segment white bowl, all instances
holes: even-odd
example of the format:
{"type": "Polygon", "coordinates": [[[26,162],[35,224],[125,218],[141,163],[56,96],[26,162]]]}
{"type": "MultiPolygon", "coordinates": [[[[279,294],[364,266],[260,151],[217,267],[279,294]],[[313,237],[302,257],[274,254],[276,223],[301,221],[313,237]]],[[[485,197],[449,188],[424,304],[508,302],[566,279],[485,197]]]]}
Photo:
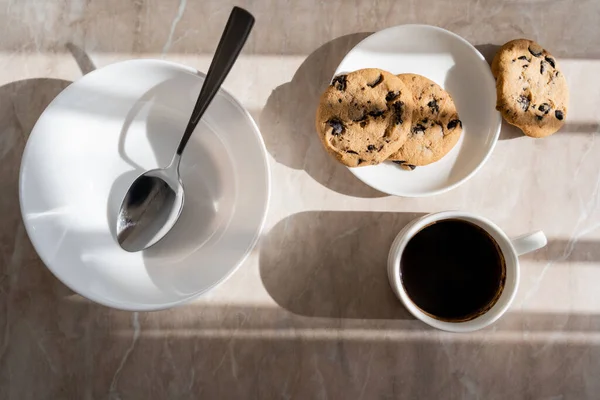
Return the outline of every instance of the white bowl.
{"type": "Polygon", "coordinates": [[[336,70],[335,75],[364,68],[380,68],[395,74],[406,73],[416,73],[431,79],[450,93],[454,100],[463,126],[463,133],[457,145],[441,160],[413,171],[405,171],[391,162],[373,166],[350,168],[351,172],[366,184],[382,192],[397,196],[416,197],[429,196],[445,192],[465,182],[479,170],[491,154],[499,136],[501,125],[501,115],[495,110],[496,96],[495,83],[489,66],[482,55],[470,44],[458,35],[437,27],[425,25],[402,25],[380,31],[364,39],[348,53],[336,70]]]}
{"type": "Polygon", "coordinates": [[[86,297],[104,305],[127,310],[150,310],[166,308],[190,300],[221,282],[238,267],[254,247],[264,222],[269,199],[270,177],[265,147],[258,129],[248,112],[230,95],[221,88],[193,134],[183,154],[180,171],[185,189],[185,207],[175,227],[161,242],[143,252],[129,253],[121,249],[115,239],[116,214],[127,188],[142,171],[168,164],[183,133],[205,76],[191,68],[159,60],[133,60],[111,65],[88,74],[68,87],[49,105],[36,124],[28,140],[22,160],[20,176],[20,204],[26,230],[36,250],[49,269],[68,287],[86,297]]]}

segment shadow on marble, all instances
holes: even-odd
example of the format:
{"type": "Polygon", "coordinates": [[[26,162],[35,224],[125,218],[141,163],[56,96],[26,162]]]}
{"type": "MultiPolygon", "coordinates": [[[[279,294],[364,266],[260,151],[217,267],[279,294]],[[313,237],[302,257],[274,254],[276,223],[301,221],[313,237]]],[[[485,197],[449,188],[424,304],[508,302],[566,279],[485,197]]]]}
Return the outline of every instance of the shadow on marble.
{"type": "Polygon", "coordinates": [[[67,43],[65,46],[69,51],[75,60],[83,75],[88,74],[96,69],[95,65],[87,53],[81,48],[77,46],[72,43],[67,43]]]}
{"type": "MultiPolygon", "coordinates": [[[[79,399],[83,398],[136,399],[266,399],[277,398],[312,399],[320,398],[343,399],[373,398],[382,399],[424,399],[457,398],[516,399],[561,398],[556,393],[575,399],[594,398],[600,389],[600,382],[596,377],[600,352],[596,333],[600,327],[598,316],[524,314],[515,320],[511,332],[489,329],[475,334],[463,335],[434,331],[397,329],[398,321],[350,321],[310,319],[287,315],[284,311],[253,307],[187,305],[174,310],[151,313],[120,312],[84,302],[72,302],[50,295],[34,295],[35,304],[20,290],[21,299],[10,299],[10,331],[0,330],[0,336],[9,334],[10,345],[0,357],[0,399],[79,399]],[[543,325],[541,331],[528,331],[527,325],[543,325]]],[[[37,289],[46,282],[39,281],[31,289],[37,289]]]]}
{"type": "Polygon", "coordinates": [[[484,57],[489,65],[491,66],[492,61],[496,53],[501,46],[496,44],[481,44],[473,46],[484,56],[484,57]]]}
{"type": "MultiPolygon", "coordinates": [[[[557,332],[576,333],[595,333],[600,331],[600,315],[592,313],[550,312],[521,312],[515,309],[510,310],[495,323],[482,330],[466,334],[458,334],[445,332],[434,329],[414,318],[390,318],[386,319],[358,318],[318,318],[294,314],[283,308],[275,307],[244,305],[232,305],[222,306],[190,303],[171,310],[140,314],[150,321],[156,315],[170,332],[196,332],[200,334],[205,330],[223,329],[230,332],[221,335],[259,336],[263,331],[265,336],[278,331],[284,333],[294,328],[298,336],[309,335],[313,332],[337,330],[350,332],[360,330],[364,339],[392,330],[401,337],[404,331],[408,333],[406,340],[415,340],[409,336],[420,330],[425,335],[437,335],[444,338],[449,342],[488,338],[491,342],[497,332],[501,335],[495,339],[502,340],[502,333],[513,334],[539,333],[552,335],[557,332]],[[187,314],[187,318],[180,317],[187,314]]],[[[115,323],[114,329],[118,331],[127,330],[130,326],[127,321],[123,323],[115,323]]],[[[125,312],[113,310],[114,314],[125,314],[125,312]]],[[[94,304],[88,300],[82,299],[82,303],[94,304]]],[[[149,323],[148,329],[158,329],[149,323]]],[[[398,307],[403,307],[398,300],[398,307]]]]}
{"type": "Polygon", "coordinates": [[[501,126],[501,130],[499,140],[510,140],[522,138],[527,137],[520,129],[515,126],[508,123],[502,118],[501,126]]]}
{"type": "Polygon", "coordinates": [[[543,248],[537,251],[521,256],[521,258],[540,262],[554,262],[559,263],[582,262],[596,263],[600,262],[600,240],[594,240],[584,239],[573,241],[562,239],[548,238],[548,244],[543,248]]]}
{"type": "MultiPolygon", "coordinates": [[[[2,192],[0,199],[0,262],[0,303],[6,303],[10,301],[12,289],[16,289],[15,284],[20,282],[19,278],[24,274],[31,278],[26,284],[33,284],[43,278],[48,284],[43,290],[64,293],[73,293],[51,276],[50,272],[44,267],[30,244],[21,218],[18,189],[19,185],[19,174],[21,159],[26,142],[37,120],[49,103],[72,82],[56,79],[40,78],[13,82],[0,87],[0,185],[2,192]]],[[[2,326],[1,320],[9,317],[3,311],[0,315],[0,326],[2,326]]]]}
{"type": "Polygon", "coordinates": [[[318,103],[323,90],[328,86],[336,68],[348,51],[371,33],[358,33],[340,37],[325,44],[310,54],[295,73],[291,81],[276,88],[269,97],[259,119],[261,130],[267,149],[277,162],[295,169],[303,169],[316,181],[334,191],[350,196],[371,198],[387,196],[371,188],[360,181],[345,167],[328,154],[322,145],[315,130],[315,116],[318,103]]]}
{"type": "MultiPolygon", "coordinates": [[[[412,213],[311,211],[295,214],[279,222],[262,240],[260,252],[260,273],[265,288],[278,305],[295,314],[311,317],[377,319],[412,319],[396,298],[388,284],[386,268],[388,250],[396,234],[407,222],[423,214],[412,213]]],[[[546,262],[600,262],[600,247],[597,242],[583,240],[572,244],[566,240],[550,239],[547,247],[537,252],[525,255],[524,259],[546,262]]],[[[522,325],[524,320],[514,316],[506,319],[506,325],[522,325]]],[[[529,326],[535,327],[535,323],[531,318],[529,326]]]]}
{"type": "MultiPolygon", "coordinates": [[[[600,133],[600,123],[596,122],[582,123],[576,123],[566,122],[564,126],[556,133],[548,138],[558,135],[571,134],[596,134],[600,133]]],[[[502,122],[502,126],[499,140],[510,140],[522,138],[527,138],[527,136],[517,127],[508,123],[503,119],[502,122]]]]}
{"type": "Polygon", "coordinates": [[[576,123],[566,122],[564,126],[558,133],[596,133],[594,134],[600,133],[600,122],[591,121],[593,122],[581,123],[576,123]]]}
{"type": "Polygon", "coordinates": [[[387,275],[387,260],[389,249],[396,235],[407,223],[424,214],[414,213],[313,211],[295,214],[279,222],[262,241],[259,264],[263,284],[273,299],[282,307],[296,314],[311,317],[377,319],[413,319],[397,299],[390,288],[387,275]]]}

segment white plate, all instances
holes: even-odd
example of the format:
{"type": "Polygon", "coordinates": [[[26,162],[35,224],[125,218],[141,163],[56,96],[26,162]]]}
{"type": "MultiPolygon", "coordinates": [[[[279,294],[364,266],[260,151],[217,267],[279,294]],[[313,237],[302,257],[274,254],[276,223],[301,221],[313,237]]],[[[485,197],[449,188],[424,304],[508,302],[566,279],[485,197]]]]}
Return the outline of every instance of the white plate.
{"type": "Polygon", "coordinates": [[[463,124],[463,133],[457,144],[441,161],[406,172],[391,162],[369,167],[349,168],[352,173],[365,183],[382,192],[398,196],[419,197],[442,193],[456,187],[470,178],[485,162],[491,153],[499,136],[501,124],[501,116],[495,109],[496,96],[495,83],[489,66],[482,55],[467,41],[455,34],[440,28],[426,25],[402,25],[380,31],[364,39],[348,53],[336,70],[335,74],[373,67],[383,69],[395,74],[406,73],[416,73],[431,79],[450,93],[454,100],[463,124]]]}
{"type": "Polygon", "coordinates": [[[45,110],[30,135],[22,160],[20,176],[20,203],[26,230],[36,250],[49,269],[71,289],[101,304],[126,310],[150,310],[166,308],[194,298],[224,280],[243,262],[255,244],[263,224],[268,204],[270,181],[265,147],[258,129],[251,117],[233,97],[223,90],[219,91],[184,151],[180,169],[186,197],[182,215],[173,230],[157,245],[143,252],[129,253],[119,248],[114,235],[114,223],[119,205],[129,185],[140,172],[168,164],[182,135],[205,76],[191,68],[159,60],[133,60],[111,65],[88,74],[64,90],[45,110]]]}

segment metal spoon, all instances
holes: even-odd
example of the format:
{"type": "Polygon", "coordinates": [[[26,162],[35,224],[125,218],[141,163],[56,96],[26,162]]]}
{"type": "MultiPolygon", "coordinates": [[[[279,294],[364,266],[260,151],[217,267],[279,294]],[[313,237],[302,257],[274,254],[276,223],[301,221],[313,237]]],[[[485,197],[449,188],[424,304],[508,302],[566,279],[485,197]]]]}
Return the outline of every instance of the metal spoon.
{"type": "Polygon", "coordinates": [[[175,224],[181,213],[184,202],[184,189],[179,174],[179,167],[182,153],[192,133],[234,64],[254,24],[254,17],[242,8],[234,7],[231,13],[206,76],[197,101],[178,148],[169,166],[148,171],[137,177],[127,192],[121,205],[116,224],[117,241],[123,249],[131,252],[140,251],[153,245],[165,236],[175,224]]]}

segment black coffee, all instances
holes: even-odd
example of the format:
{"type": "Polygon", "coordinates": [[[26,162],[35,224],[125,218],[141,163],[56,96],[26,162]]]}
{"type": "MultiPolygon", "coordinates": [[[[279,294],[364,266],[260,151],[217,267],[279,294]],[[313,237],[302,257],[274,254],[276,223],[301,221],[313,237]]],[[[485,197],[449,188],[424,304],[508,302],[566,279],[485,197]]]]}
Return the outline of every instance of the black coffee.
{"type": "Polygon", "coordinates": [[[400,266],[402,283],[409,297],[421,310],[435,318],[447,321],[465,321],[475,318],[490,309],[498,298],[504,286],[505,278],[505,262],[497,243],[488,233],[481,228],[469,222],[451,219],[439,221],[425,227],[409,241],[402,255],[400,266]]]}

